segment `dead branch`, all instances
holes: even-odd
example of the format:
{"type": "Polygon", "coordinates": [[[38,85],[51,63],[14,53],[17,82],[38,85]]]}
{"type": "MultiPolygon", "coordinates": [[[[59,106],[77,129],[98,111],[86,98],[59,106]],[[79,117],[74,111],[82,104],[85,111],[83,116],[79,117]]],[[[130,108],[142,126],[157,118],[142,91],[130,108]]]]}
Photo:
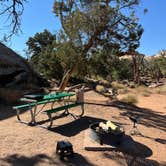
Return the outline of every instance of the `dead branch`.
{"type": "Polygon", "coordinates": [[[2,16],[6,16],[7,14],[7,17],[6,22],[10,22],[9,25],[10,28],[11,26],[11,32],[10,30],[9,35],[5,36],[4,40],[6,40],[10,38],[15,34],[17,34],[21,31],[20,27],[21,23],[21,16],[24,10],[24,4],[22,4],[28,0],[9,0],[11,1],[5,0],[1,0],[1,8],[0,15],[2,16]]]}

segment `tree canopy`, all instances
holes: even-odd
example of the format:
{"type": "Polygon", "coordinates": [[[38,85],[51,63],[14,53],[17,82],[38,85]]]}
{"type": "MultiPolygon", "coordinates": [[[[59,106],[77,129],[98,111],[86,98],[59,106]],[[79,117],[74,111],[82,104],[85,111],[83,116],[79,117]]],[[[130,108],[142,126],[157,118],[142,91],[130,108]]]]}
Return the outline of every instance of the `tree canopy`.
{"type": "Polygon", "coordinates": [[[120,0],[98,0],[94,1],[84,0],[75,0],[77,1],[69,0],[55,0],[54,5],[54,12],[60,19],[64,33],[66,34],[73,47],[74,47],[83,54],[89,55],[92,50],[96,50],[96,48],[102,49],[106,47],[110,49],[118,49],[120,52],[135,49],[139,46],[139,40],[143,32],[143,29],[139,23],[137,18],[135,15],[135,7],[139,4],[139,0],[132,0],[128,1],[120,0]]]}
{"type": "MultiPolygon", "coordinates": [[[[131,52],[138,48],[139,44],[139,40],[143,32],[142,26],[138,23],[138,19],[135,15],[135,7],[139,4],[139,0],[97,0],[93,1],[87,0],[54,0],[54,12],[60,19],[62,26],[62,30],[71,46],[75,50],[77,54],[77,58],[75,58],[75,65],[69,70],[74,71],[74,69],[80,61],[84,61],[93,55],[96,51],[101,50],[107,50],[111,55],[111,52],[116,52],[116,54],[120,54],[123,52],[131,52]]],[[[69,79],[69,76],[65,77],[69,79]]],[[[64,89],[64,85],[62,89],[64,89]]]]}
{"type": "MultiPolygon", "coordinates": [[[[91,69],[87,65],[89,64],[94,65],[90,61],[96,62],[100,60],[102,63],[97,66],[104,66],[102,72],[106,74],[110,73],[109,65],[120,66],[120,63],[111,55],[121,55],[125,52],[134,52],[139,45],[139,41],[143,32],[143,28],[139,23],[135,13],[135,9],[139,4],[139,0],[97,0],[93,1],[85,0],[54,0],[53,12],[60,19],[62,27],[58,35],[51,34],[49,31],[45,30],[41,33],[37,33],[34,37],[29,38],[28,43],[27,41],[29,55],[32,55],[31,61],[40,72],[44,73],[48,77],[55,74],[57,69],[62,71],[57,78],[60,78],[63,73],[67,72],[71,74],[76,67],[80,76],[88,73],[87,69],[91,69]],[[108,62],[104,62],[104,58],[109,61],[108,62]]],[[[8,14],[11,21],[12,28],[11,35],[18,32],[20,29],[20,17],[22,14],[26,0],[14,0],[10,1],[6,0],[1,0],[1,11],[0,15],[8,14]]],[[[116,78],[118,76],[114,66],[111,68],[116,78]]]]}
{"type": "MultiPolygon", "coordinates": [[[[109,66],[113,65],[112,70],[116,78],[117,73],[115,72],[116,68],[116,63],[119,67],[122,62],[118,62],[112,55],[120,55],[125,52],[134,51],[139,45],[139,41],[143,32],[142,26],[138,23],[138,19],[135,15],[135,9],[140,2],[137,0],[124,1],[114,0],[95,0],[97,1],[79,0],[75,1],[69,0],[55,0],[53,8],[56,16],[60,19],[62,27],[60,31],[56,36],[45,30],[45,31],[41,33],[37,33],[34,37],[29,38],[27,43],[29,51],[32,55],[31,61],[35,64],[40,71],[50,68],[46,64],[50,65],[49,60],[48,55],[50,53],[51,61],[60,62],[60,66],[63,68],[63,72],[72,73],[77,67],[77,72],[79,76],[89,73],[88,70],[91,70],[94,65],[94,61],[101,64],[95,66],[102,66],[102,69],[99,67],[106,76],[110,71],[109,66]],[[88,65],[92,65],[89,69],[88,65]],[[93,61],[92,63],[89,61],[93,61]],[[104,63],[100,63],[101,61],[104,63]]],[[[119,72],[123,74],[123,71],[119,72]]]]}
{"type": "Polygon", "coordinates": [[[49,78],[52,77],[60,80],[63,74],[63,69],[60,63],[60,60],[58,56],[57,55],[57,47],[58,45],[56,40],[56,36],[47,30],[45,29],[43,32],[37,33],[32,37],[30,37],[26,43],[28,47],[27,55],[28,54],[30,54],[31,55],[30,62],[38,72],[42,73],[45,77],[49,78]]]}

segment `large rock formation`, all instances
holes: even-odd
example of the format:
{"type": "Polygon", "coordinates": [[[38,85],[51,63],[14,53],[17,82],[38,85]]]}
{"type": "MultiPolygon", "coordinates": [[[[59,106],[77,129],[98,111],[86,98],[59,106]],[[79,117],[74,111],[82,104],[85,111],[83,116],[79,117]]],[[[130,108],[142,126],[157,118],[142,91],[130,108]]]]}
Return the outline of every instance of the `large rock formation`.
{"type": "MultiPolygon", "coordinates": [[[[41,76],[36,72],[33,69],[29,64],[24,58],[20,56],[12,50],[4,45],[5,44],[0,43],[0,91],[2,91],[2,89],[11,89],[9,88],[20,90],[33,90],[34,86],[37,90],[37,87],[41,87],[46,85],[47,84],[45,80],[41,78],[41,76]]],[[[1,99],[2,98],[1,96],[1,92],[0,95],[1,99]]]]}

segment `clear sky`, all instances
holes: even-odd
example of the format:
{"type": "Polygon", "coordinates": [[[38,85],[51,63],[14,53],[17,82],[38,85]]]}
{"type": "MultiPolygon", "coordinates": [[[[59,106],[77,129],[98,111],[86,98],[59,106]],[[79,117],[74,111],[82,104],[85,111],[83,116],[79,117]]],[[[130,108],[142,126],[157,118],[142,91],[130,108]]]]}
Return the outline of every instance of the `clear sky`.
{"type": "Polygon", "coordinates": [[[139,51],[147,55],[152,55],[158,53],[160,50],[165,49],[166,49],[166,0],[142,0],[142,6],[139,10],[140,22],[142,25],[144,29],[144,32],[140,42],[141,42],[140,46],[138,50],[139,51]],[[141,12],[143,8],[147,8],[148,10],[147,14],[143,15],[141,12]]]}
{"type": "MultiPolygon", "coordinates": [[[[166,49],[166,18],[165,20],[166,14],[166,0],[141,0],[141,6],[137,9],[138,11],[138,17],[140,18],[140,22],[144,28],[144,32],[142,37],[140,46],[138,49],[138,51],[144,54],[149,55],[153,55],[157,53],[159,51],[163,49],[166,49]],[[145,8],[149,9],[148,10],[147,14],[143,15],[143,9],[145,8]]],[[[40,32],[41,32],[45,29],[47,29],[52,32],[56,34],[60,27],[60,24],[58,20],[54,15],[52,11],[53,10],[52,8],[54,0],[28,0],[24,7],[24,12],[22,18],[22,22],[21,26],[22,32],[19,36],[14,36],[11,41],[7,45],[23,56],[24,56],[24,51],[22,51],[26,49],[26,44],[25,44],[29,37],[32,37],[35,33],[40,32]]],[[[2,29],[4,22],[0,21],[0,26],[2,29]]],[[[2,37],[3,32],[1,28],[0,31],[0,37],[2,37]]]]}

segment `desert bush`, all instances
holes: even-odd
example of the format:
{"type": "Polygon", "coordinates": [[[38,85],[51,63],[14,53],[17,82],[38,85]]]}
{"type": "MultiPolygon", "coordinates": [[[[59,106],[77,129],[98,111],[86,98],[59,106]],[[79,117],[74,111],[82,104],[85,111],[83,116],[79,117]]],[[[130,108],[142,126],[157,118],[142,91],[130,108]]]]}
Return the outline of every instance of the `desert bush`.
{"type": "Polygon", "coordinates": [[[125,94],[129,92],[127,88],[127,87],[122,88],[124,89],[118,89],[118,94],[125,94]]]}
{"type": "Polygon", "coordinates": [[[106,92],[106,88],[105,87],[101,85],[97,85],[96,87],[96,91],[102,93],[106,92]]]}
{"type": "Polygon", "coordinates": [[[99,84],[105,86],[106,87],[110,87],[111,85],[112,84],[108,81],[103,79],[101,80],[99,80],[99,84]]]}
{"type": "Polygon", "coordinates": [[[136,93],[140,93],[141,95],[145,97],[149,97],[151,94],[152,93],[147,87],[143,86],[140,86],[136,89],[136,93]]]}
{"type": "Polygon", "coordinates": [[[129,104],[136,104],[138,101],[136,96],[134,95],[129,94],[129,95],[126,96],[121,99],[121,101],[129,104]]]}
{"type": "Polygon", "coordinates": [[[149,91],[146,91],[142,92],[142,95],[145,97],[149,97],[151,94],[151,92],[149,91]]]}
{"type": "Polygon", "coordinates": [[[126,87],[126,86],[115,81],[114,80],[111,84],[113,88],[118,89],[125,89],[126,87]]]}
{"type": "Polygon", "coordinates": [[[162,86],[157,88],[156,91],[158,94],[164,94],[165,96],[166,92],[166,85],[164,85],[162,86]]]}

